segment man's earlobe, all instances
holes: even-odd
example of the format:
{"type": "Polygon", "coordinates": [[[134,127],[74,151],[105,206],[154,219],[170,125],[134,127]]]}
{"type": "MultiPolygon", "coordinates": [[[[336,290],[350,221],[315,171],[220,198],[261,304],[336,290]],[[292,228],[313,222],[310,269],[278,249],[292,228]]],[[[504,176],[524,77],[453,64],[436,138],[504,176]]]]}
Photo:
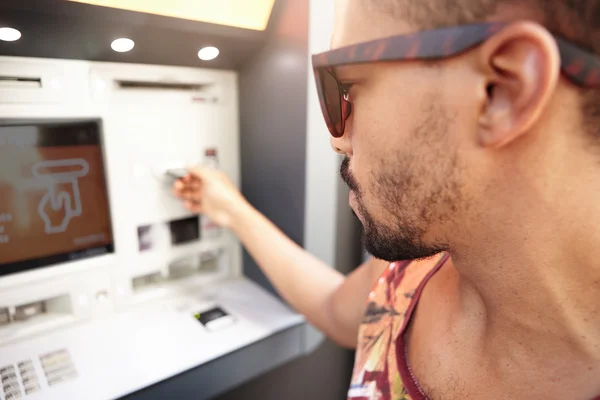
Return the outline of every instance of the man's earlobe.
{"type": "Polygon", "coordinates": [[[481,112],[478,140],[482,146],[500,147],[529,132],[539,119],[553,95],[558,81],[560,70],[560,60],[557,46],[552,36],[542,27],[533,23],[522,22],[511,25],[484,44],[481,49],[481,61],[488,75],[486,90],[486,102],[481,112]]]}

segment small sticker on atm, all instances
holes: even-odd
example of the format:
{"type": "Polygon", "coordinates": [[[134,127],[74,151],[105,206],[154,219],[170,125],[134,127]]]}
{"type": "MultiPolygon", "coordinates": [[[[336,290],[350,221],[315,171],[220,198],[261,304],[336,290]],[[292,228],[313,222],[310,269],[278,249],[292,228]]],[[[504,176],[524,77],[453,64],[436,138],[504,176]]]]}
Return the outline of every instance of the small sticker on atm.
{"type": "Polygon", "coordinates": [[[216,307],[211,309],[201,312],[194,314],[194,316],[201,324],[205,326],[212,321],[228,316],[229,314],[227,313],[219,307],[216,307]]]}

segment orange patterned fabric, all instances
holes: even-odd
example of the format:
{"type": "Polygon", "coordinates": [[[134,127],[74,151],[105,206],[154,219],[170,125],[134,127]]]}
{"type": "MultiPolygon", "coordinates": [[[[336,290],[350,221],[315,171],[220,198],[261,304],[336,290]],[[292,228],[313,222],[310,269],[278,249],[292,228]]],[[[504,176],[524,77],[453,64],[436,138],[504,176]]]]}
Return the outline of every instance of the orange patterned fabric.
{"type": "Polygon", "coordinates": [[[366,313],[359,329],[359,338],[353,375],[350,389],[348,395],[348,400],[418,400],[414,396],[410,396],[407,388],[414,388],[416,384],[413,378],[411,382],[403,381],[402,375],[407,376],[407,371],[400,371],[405,365],[404,359],[398,360],[398,354],[404,355],[404,349],[397,349],[398,339],[402,334],[422,288],[431,275],[441,267],[449,257],[445,252],[426,260],[411,262],[395,262],[384,272],[370,294],[366,313]]]}

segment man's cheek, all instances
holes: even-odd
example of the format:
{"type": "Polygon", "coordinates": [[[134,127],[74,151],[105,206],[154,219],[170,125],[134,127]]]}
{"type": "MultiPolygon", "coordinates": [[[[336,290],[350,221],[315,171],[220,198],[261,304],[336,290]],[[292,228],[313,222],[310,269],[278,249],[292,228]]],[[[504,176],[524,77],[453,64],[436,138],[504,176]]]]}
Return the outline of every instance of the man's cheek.
{"type": "Polygon", "coordinates": [[[355,178],[361,190],[361,193],[366,196],[372,196],[375,182],[377,180],[377,176],[376,172],[372,167],[372,162],[367,158],[357,159],[356,167],[356,171],[354,172],[355,178]]]}

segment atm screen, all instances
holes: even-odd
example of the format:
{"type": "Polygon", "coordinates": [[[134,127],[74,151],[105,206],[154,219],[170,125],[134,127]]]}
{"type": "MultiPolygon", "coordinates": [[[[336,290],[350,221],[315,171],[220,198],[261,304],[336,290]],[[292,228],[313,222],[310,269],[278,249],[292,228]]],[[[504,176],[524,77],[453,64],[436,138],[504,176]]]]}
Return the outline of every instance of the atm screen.
{"type": "Polygon", "coordinates": [[[109,205],[105,177],[100,127],[97,121],[59,122],[32,122],[0,120],[0,275],[8,274],[113,252],[114,248],[109,205]]]}

